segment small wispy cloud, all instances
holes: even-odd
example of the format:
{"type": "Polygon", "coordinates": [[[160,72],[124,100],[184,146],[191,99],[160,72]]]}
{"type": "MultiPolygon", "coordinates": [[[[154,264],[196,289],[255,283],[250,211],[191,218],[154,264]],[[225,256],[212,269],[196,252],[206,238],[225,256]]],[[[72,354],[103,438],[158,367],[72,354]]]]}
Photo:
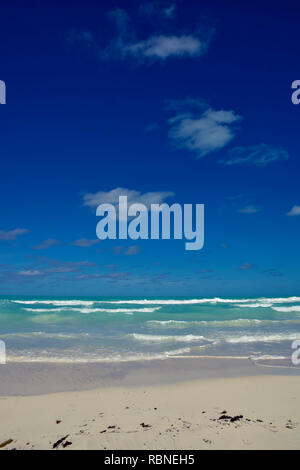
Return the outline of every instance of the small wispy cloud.
{"type": "Polygon", "coordinates": [[[289,155],[287,151],[281,148],[268,145],[263,143],[261,144],[245,147],[241,147],[243,146],[233,148],[228,151],[227,159],[221,160],[221,162],[228,166],[237,165],[245,165],[252,166],[265,167],[271,163],[279,161],[285,161],[289,159],[289,155]]]}
{"type": "Polygon", "coordinates": [[[168,122],[170,126],[169,135],[170,140],[176,145],[196,153],[197,159],[206,155],[220,150],[228,144],[235,137],[235,124],[241,120],[241,117],[231,110],[216,110],[209,108],[199,114],[197,110],[198,105],[203,106],[203,103],[198,101],[190,103],[194,111],[182,112],[170,118],[168,122]]]}
{"type": "Polygon", "coordinates": [[[123,8],[116,8],[108,13],[107,18],[113,26],[115,31],[111,35],[111,39],[105,44],[101,46],[100,41],[95,40],[96,35],[87,30],[77,31],[71,31],[68,38],[68,44],[73,45],[79,43],[85,45],[89,48],[93,46],[94,51],[98,58],[106,60],[132,58],[140,62],[148,61],[152,62],[165,60],[172,57],[187,57],[194,58],[205,54],[214,33],[214,28],[210,28],[206,26],[202,28],[197,25],[198,29],[192,32],[179,31],[176,25],[165,28],[167,22],[170,26],[170,20],[174,18],[177,7],[175,3],[157,2],[150,2],[141,5],[136,11],[131,11],[130,16],[123,8]],[[146,37],[142,37],[137,33],[144,29],[152,31],[146,37]],[[141,22],[146,24],[147,28],[141,28],[141,22]]]}
{"type": "Polygon", "coordinates": [[[57,245],[61,243],[59,240],[53,239],[46,239],[38,245],[34,246],[33,248],[36,250],[44,250],[50,248],[52,246],[53,246],[57,245]]]}
{"type": "Polygon", "coordinates": [[[145,126],[144,130],[147,132],[154,132],[158,130],[159,130],[159,125],[157,123],[153,122],[154,123],[151,123],[146,126],[145,126]]]}
{"type": "Polygon", "coordinates": [[[260,207],[252,205],[246,205],[246,206],[241,208],[237,210],[238,213],[249,214],[253,214],[258,212],[262,209],[260,207]]]}
{"type": "Polygon", "coordinates": [[[184,114],[193,111],[202,112],[208,109],[208,106],[206,102],[201,98],[189,97],[184,97],[186,98],[178,99],[169,99],[165,101],[165,107],[166,111],[173,111],[178,113],[182,113],[184,114]]]}
{"type": "Polygon", "coordinates": [[[168,19],[173,18],[176,12],[177,6],[175,3],[170,3],[162,2],[156,1],[158,2],[150,2],[142,3],[139,8],[139,12],[142,16],[159,18],[159,17],[168,19]]]}
{"type": "Polygon", "coordinates": [[[276,268],[270,268],[264,271],[262,271],[272,277],[282,277],[283,275],[283,273],[276,268]]]}
{"type": "Polygon", "coordinates": [[[93,36],[91,32],[87,30],[71,30],[67,38],[67,42],[71,45],[73,45],[77,43],[79,44],[83,44],[86,46],[92,46],[94,42],[94,40],[93,36]]]}
{"type": "Polygon", "coordinates": [[[135,37],[135,36],[131,23],[131,19],[127,12],[123,9],[119,8],[115,8],[115,9],[108,12],[107,17],[114,25],[118,33],[118,35],[119,39],[123,38],[127,35],[127,39],[131,37],[135,37]]]}
{"type": "Polygon", "coordinates": [[[86,261],[72,262],[56,262],[54,266],[46,270],[47,273],[55,274],[64,273],[71,273],[77,271],[82,268],[95,266],[95,264],[85,260],[86,261]]]}
{"type": "Polygon", "coordinates": [[[122,246],[113,246],[112,248],[112,252],[116,255],[122,254],[121,253],[124,251],[124,247],[122,246]]]}
{"type": "Polygon", "coordinates": [[[71,280],[84,281],[101,279],[105,281],[112,282],[125,281],[130,279],[133,273],[129,272],[114,272],[112,273],[93,273],[81,274],[73,278],[71,280]]]}
{"type": "Polygon", "coordinates": [[[130,55],[139,59],[148,58],[156,60],[164,60],[170,57],[196,57],[202,55],[206,52],[208,44],[196,37],[191,35],[184,35],[180,36],[172,35],[167,36],[165,35],[160,35],[158,36],[153,36],[146,40],[123,46],[122,50],[125,55],[130,55]]]}
{"type": "Polygon", "coordinates": [[[86,269],[93,268],[97,265],[87,260],[81,261],[71,261],[63,262],[58,260],[45,258],[46,257],[36,257],[35,263],[28,265],[14,268],[11,266],[4,266],[9,269],[0,272],[0,276],[1,282],[23,282],[32,283],[41,279],[48,278],[54,280],[71,280],[75,279],[75,275],[84,274],[86,269]]]}
{"type": "Polygon", "coordinates": [[[98,239],[91,239],[81,238],[83,239],[78,239],[72,242],[73,247],[74,246],[83,247],[90,247],[94,245],[99,243],[101,241],[98,239]]]}
{"type": "Polygon", "coordinates": [[[114,264],[110,264],[103,266],[107,269],[113,270],[117,270],[119,267],[118,265],[114,264]]]}
{"type": "Polygon", "coordinates": [[[253,264],[249,263],[246,263],[242,264],[240,267],[239,265],[239,270],[248,270],[253,268],[254,266],[253,264]]]}
{"type": "Polygon", "coordinates": [[[287,213],[286,215],[289,216],[299,216],[300,214],[300,206],[298,205],[294,205],[287,213]]]}
{"type": "Polygon", "coordinates": [[[127,251],[125,253],[126,256],[132,256],[138,254],[140,250],[139,246],[135,245],[134,245],[130,247],[129,247],[127,251]]]}
{"type": "MultiPolygon", "coordinates": [[[[132,24],[132,19],[125,10],[118,8],[111,11],[108,16],[115,24],[117,35],[111,42],[104,52],[104,57],[109,58],[117,54],[120,58],[133,57],[140,61],[146,60],[157,61],[157,60],[164,61],[171,57],[197,57],[202,55],[207,51],[214,29],[206,29],[202,34],[190,33],[179,34],[176,27],[176,32],[166,34],[153,32],[149,37],[138,39],[136,31],[132,24]]],[[[168,21],[174,16],[176,9],[176,4],[167,4],[163,2],[150,2],[140,6],[138,13],[143,15],[144,19],[148,19],[150,26],[157,25],[159,18],[163,18],[168,21]]]]}
{"type": "Polygon", "coordinates": [[[175,4],[173,4],[169,6],[164,8],[163,10],[162,8],[162,12],[166,17],[170,18],[173,17],[176,11],[176,7],[177,8],[175,4]]]}
{"type": "Polygon", "coordinates": [[[8,231],[0,230],[0,240],[6,240],[10,241],[11,240],[15,240],[21,235],[28,233],[29,231],[28,229],[20,228],[16,228],[16,229],[8,231]]]}
{"type": "Polygon", "coordinates": [[[22,270],[24,271],[20,271],[17,273],[21,276],[25,276],[32,277],[44,275],[42,274],[44,273],[38,270],[22,270]]]}

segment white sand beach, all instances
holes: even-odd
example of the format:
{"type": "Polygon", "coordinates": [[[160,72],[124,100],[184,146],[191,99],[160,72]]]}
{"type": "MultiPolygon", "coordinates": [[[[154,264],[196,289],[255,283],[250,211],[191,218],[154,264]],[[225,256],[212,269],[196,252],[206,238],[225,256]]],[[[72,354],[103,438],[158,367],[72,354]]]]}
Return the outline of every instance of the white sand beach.
{"type": "MultiPolygon", "coordinates": [[[[123,379],[95,389],[22,396],[0,396],[0,446],[4,449],[55,449],[59,450],[78,449],[168,449],[300,449],[300,410],[298,403],[300,392],[300,376],[274,374],[270,367],[265,374],[235,377],[205,378],[161,384],[128,385],[123,379]]],[[[140,376],[138,370],[134,376],[140,376]]]]}

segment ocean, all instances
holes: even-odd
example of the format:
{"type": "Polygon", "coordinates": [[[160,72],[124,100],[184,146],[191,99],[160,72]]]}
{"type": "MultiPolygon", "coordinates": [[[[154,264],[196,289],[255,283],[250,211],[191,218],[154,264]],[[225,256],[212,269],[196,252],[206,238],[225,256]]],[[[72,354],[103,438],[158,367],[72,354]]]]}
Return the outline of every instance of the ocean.
{"type": "Polygon", "coordinates": [[[248,357],[257,362],[269,359],[278,360],[289,359],[293,351],[291,345],[294,340],[300,340],[300,297],[276,298],[183,298],[179,299],[153,298],[77,298],[0,297],[0,340],[5,341],[7,361],[22,362],[103,362],[147,360],[186,356],[248,357]]]}

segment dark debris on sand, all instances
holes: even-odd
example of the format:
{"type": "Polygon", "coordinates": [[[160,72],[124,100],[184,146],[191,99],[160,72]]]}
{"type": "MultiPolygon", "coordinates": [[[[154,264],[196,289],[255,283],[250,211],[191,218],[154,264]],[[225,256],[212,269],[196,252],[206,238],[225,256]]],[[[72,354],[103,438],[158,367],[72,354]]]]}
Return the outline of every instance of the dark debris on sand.
{"type": "Polygon", "coordinates": [[[223,414],[217,419],[220,420],[224,420],[228,422],[228,421],[233,423],[234,422],[241,420],[243,417],[243,415],[230,416],[225,414],[223,414]]]}
{"type": "Polygon", "coordinates": [[[69,436],[69,434],[65,436],[56,441],[52,446],[53,449],[55,449],[59,447],[69,436]]]}

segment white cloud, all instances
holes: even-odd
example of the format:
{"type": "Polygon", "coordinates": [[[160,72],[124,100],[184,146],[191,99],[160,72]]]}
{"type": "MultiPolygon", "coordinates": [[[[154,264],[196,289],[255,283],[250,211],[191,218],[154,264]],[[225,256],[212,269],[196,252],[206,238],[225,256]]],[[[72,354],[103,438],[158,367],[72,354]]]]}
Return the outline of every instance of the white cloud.
{"type": "Polygon", "coordinates": [[[166,191],[158,192],[152,192],[142,193],[139,191],[126,189],[126,188],[119,187],[106,192],[105,191],[101,191],[94,193],[88,193],[83,196],[83,206],[96,207],[100,204],[107,203],[114,205],[117,209],[119,201],[119,196],[127,196],[127,201],[129,205],[135,203],[139,203],[143,204],[150,209],[150,205],[155,203],[160,204],[166,199],[175,195],[173,192],[166,191]]]}
{"type": "Polygon", "coordinates": [[[169,138],[177,145],[183,148],[196,152],[198,158],[202,157],[210,153],[220,150],[232,140],[235,134],[235,130],[233,124],[240,121],[241,117],[232,111],[216,110],[209,108],[199,116],[191,113],[182,113],[168,120],[171,127],[169,133],[169,138]]]}
{"type": "Polygon", "coordinates": [[[286,160],[289,159],[289,155],[287,151],[281,148],[268,145],[263,143],[261,144],[245,147],[236,147],[228,151],[228,158],[221,161],[226,165],[250,165],[264,167],[273,162],[286,160]]]}
{"type": "Polygon", "coordinates": [[[29,230],[22,228],[18,228],[10,231],[6,231],[0,230],[0,240],[16,240],[18,236],[25,234],[29,232],[29,230]]]}
{"type": "Polygon", "coordinates": [[[294,205],[286,215],[289,216],[299,216],[300,214],[300,206],[296,205],[294,205]]]}
{"type": "Polygon", "coordinates": [[[199,56],[205,53],[208,44],[194,36],[188,35],[177,36],[173,35],[169,36],[163,35],[158,36],[154,36],[146,40],[127,45],[123,45],[123,53],[134,56],[138,58],[148,58],[165,60],[169,57],[178,57],[187,56],[194,57],[199,56]]]}

